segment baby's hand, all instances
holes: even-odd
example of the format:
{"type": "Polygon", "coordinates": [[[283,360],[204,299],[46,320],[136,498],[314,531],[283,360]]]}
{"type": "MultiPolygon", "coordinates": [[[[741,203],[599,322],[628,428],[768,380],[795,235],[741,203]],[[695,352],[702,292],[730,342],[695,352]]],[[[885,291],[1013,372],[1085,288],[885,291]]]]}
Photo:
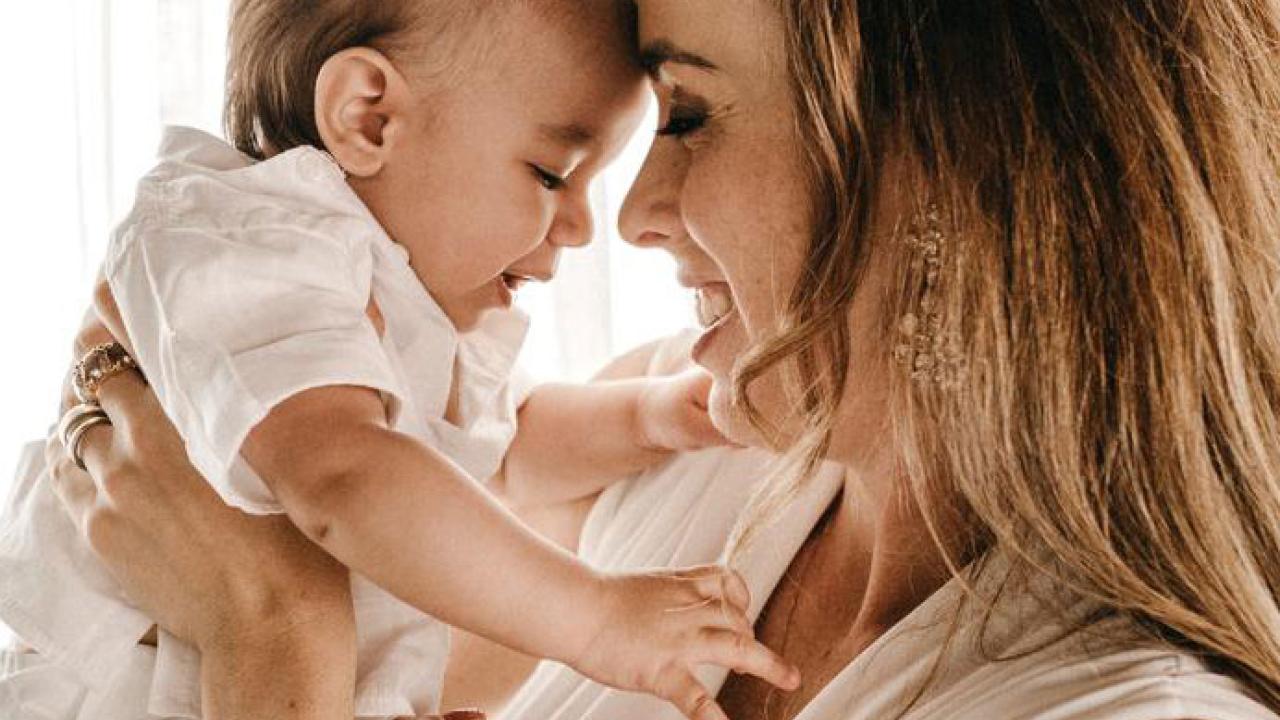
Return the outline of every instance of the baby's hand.
{"type": "Polygon", "coordinates": [[[731,444],[712,423],[708,411],[708,399],[713,380],[709,374],[699,368],[673,376],[651,379],[638,399],[637,416],[641,445],[648,448],[676,451],[692,451],[711,447],[731,444]]]}
{"type": "Polygon", "coordinates": [[[746,614],[751,596],[741,576],[716,565],[690,569],[604,576],[600,597],[604,606],[582,652],[570,664],[583,674],[599,682],[625,690],[648,692],[671,702],[691,720],[729,720],[720,707],[693,674],[697,664],[715,664],[758,677],[787,691],[799,687],[799,671],[756,640],[746,614]]]}

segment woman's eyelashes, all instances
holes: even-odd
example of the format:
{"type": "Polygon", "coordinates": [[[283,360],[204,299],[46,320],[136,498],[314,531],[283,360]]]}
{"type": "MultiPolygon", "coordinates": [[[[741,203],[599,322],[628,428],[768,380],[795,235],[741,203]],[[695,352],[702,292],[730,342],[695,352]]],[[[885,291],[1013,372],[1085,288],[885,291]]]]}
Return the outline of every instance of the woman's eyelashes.
{"type": "Polygon", "coordinates": [[[706,100],[691,94],[677,85],[666,100],[670,107],[666,115],[666,120],[660,126],[656,134],[663,137],[686,138],[706,128],[713,115],[710,105],[706,100]]]}
{"type": "Polygon", "coordinates": [[[698,131],[705,127],[709,114],[703,109],[684,107],[672,107],[667,120],[657,131],[658,136],[682,138],[698,131]]]}

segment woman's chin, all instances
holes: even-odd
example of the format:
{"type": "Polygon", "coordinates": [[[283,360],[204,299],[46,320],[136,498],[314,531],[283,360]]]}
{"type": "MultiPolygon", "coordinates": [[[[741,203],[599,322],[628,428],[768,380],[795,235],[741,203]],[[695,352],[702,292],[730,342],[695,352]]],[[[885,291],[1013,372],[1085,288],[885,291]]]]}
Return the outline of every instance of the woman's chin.
{"type": "Polygon", "coordinates": [[[781,387],[773,373],[769,373],[752,387],[750,394],[753,405],[763,420],[767,430],[779,433],[777,437],[770,437],[755,426],[748,418],[747,412],[742,406],[734,403],[733,381],[716,373],[708,400],[708,413],[712,422],[726,438],[739,445],[776,451],[791,446],[799,439],[801,430],[795,423],[795,415],[787,412],[788,407],[781,387]]]}

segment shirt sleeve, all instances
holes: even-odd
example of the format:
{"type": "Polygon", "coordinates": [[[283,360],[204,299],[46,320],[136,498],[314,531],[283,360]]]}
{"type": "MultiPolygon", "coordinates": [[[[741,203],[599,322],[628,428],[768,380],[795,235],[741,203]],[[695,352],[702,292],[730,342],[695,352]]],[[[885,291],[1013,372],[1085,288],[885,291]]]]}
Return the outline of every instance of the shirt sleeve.
{"type": "Polygon", "coordinates": [[[373,260],[366,234],[354,223],[333,227],[267,222],[249,227],[173,227],[161,222],[140,222],[118,231],[104,266],[139,363],[162,406],[185,441],[190,460],[228,503],[250,512],[279,512],[265,485],[237,457],[248,432],[277,404],[303,391],[324,386],[346,385],[373,388],[393,403],[403,400],[392,366],[366,313],[372,290],[373,260]]]}

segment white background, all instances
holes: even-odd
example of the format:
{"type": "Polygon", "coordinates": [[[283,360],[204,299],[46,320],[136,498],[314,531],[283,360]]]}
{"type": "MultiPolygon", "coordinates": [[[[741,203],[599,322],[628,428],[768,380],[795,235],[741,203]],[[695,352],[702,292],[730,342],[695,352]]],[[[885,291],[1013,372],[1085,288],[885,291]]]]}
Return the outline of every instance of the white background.
{"type": "MultiPolygon", "coordinates": [[[[70,344],[84,309],[108,231],[130,206],[133,182],[150,167],[163,124],[189,124],[219,134],[227,0],[45,0],[0,3],[0,27],[7,29],[0,53],[5,82],[0,91],[0,143],[4,160],[0,180],[0,308],[4,345],[0,350],[0,496],[6,495],[21,444],[43,436],[56,418],[60,384],[72,358],[70,344]]],[[[645,126],[596,189],[599,237],[588,250],[569,252],[553,285],[522,289],[520,300],[535,320],[522,362],[537,378],[582,380],[613,355],[693,323],[690,299],[674,282],[674,268],[664,253],[634,249],[616,238],[616,213],[653,135],[653,110],[645,126]]]]}

